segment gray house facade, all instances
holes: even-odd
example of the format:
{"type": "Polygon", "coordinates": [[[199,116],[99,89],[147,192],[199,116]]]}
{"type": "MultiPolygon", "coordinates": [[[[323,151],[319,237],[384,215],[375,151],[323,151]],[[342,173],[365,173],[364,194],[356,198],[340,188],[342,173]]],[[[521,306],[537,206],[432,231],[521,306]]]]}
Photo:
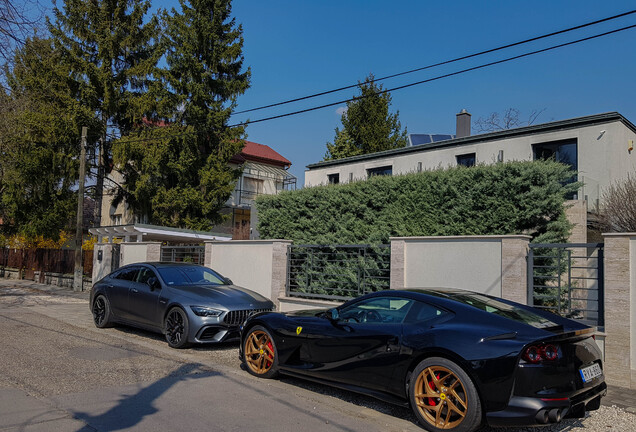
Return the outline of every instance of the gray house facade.
{"type": "MultiPolygon", "coordinates": [[[[578,172],[578,178],[583,184],[575,199],[586,201],[589,210],[599,205],[604,190],[612,183],[626,178],[628,174],[636,172],[636,156],[633,145],[636,140],[636,126],[617,112],[612,112],[470,136],[470,115],[463,110],[457,116],[457,132],[455,138],[414,145],[403,148],[308,165],[305,174],[304,187],[363,180],[373,175],[395,175],[460,165],[488,164],[509,161],[528,161],[553,157],[557,160],[570,165],[578,172]]],[[[411,143],[418,141],[411,136],[411,143]]]]}

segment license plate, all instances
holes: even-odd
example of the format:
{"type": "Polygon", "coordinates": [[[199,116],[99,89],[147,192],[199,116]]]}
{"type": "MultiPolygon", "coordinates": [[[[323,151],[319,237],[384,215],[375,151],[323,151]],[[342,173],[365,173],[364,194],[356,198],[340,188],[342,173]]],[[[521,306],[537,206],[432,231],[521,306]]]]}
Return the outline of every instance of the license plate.
{"type": "Polygon", "coordinates": [[[586,383],[592,380],[597,377],[602,375],[602,371],[599,365],[599,364],[596,363],[592,365],[587,367],[581,368],[580,371],[579,371],[584,383],[586,383]]]}

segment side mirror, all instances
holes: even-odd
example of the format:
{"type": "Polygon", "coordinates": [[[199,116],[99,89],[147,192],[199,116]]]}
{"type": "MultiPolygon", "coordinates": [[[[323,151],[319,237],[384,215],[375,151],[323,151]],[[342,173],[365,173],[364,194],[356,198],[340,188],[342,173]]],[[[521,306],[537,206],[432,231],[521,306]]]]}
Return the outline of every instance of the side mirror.
{"type": "Polygon", "coordinates": [[[157,278],[153,276],[154,277],[150,277],[147,281],[147,285],[148,284],[151,290],[152,290],[160,288],[160,284],[158,279],[157,278]]]}
{"type": "Polygon", "coordinates": [[[224,282],[229,285],[232,285],[233,283],[233,282],[230,278],[224,277],[224,282]]]}
{"type": "Polygon", "coordinates": [[[340,318],[339,312],[337,308],[332,308],[327,311],[327,317],[328,317],[333,321],[338,321],[340,318]]]}

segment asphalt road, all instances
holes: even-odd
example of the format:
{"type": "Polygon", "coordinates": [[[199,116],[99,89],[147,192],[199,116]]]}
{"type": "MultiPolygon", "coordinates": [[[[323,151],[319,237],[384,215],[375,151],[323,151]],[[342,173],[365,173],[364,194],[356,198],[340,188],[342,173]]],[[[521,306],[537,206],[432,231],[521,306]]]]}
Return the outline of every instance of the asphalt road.
{"type": "MultiPolygon", "coordinates": [[[[421,431],[409,410],[350,393],[294,379],[266,380],[256,379],[240,369],[236,344],[180,350],[170,349],[160,335],[125,328],[97,329],[93,325],[85,294],[65,295],[44,292],[29,282],[13,282],[0,279],[0,426],[0,431],[168,431],[175,430],[238,431],[252,430],[265,431],[421,431]]],[[[613,430],[636,430],[636,415],[614,409],[610,414],[605,407],[584,420],[564,422],[557,430],[613,430]]]]}

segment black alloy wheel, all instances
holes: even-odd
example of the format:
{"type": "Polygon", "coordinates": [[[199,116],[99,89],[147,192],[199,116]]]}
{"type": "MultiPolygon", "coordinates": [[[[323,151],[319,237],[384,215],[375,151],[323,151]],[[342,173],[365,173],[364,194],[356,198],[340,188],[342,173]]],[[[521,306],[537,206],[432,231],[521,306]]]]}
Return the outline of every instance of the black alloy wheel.
{"type": "Polygon", "coordinates": [[[104,295],[98,295],[94,300],[92,310],[93,318],[95,325],[99,328],[104,328],[112,326],[112,318],[111,314],[110,305],[107,299],[104,295]]]}
{"type": "Polygon", "coordinates": [[[170,347],[175,348],[185,348],[188,344],[187,338],[189,330],[189,325],[186,313],[180,307],[175,307],[170,310],[167,315],[165,321],[165,333],[166,339],[170,347]]]}

